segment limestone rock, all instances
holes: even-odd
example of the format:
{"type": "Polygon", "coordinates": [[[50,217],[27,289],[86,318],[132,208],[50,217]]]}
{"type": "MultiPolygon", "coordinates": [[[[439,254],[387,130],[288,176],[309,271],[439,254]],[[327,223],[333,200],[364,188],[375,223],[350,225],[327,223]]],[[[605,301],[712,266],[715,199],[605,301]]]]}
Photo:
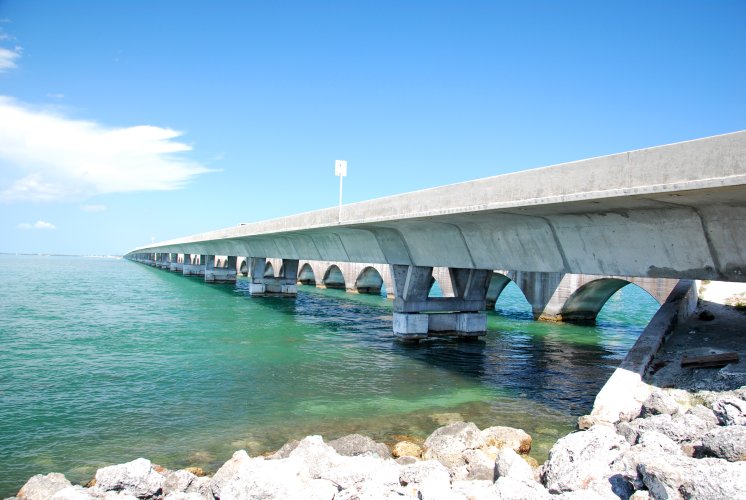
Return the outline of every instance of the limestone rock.
{"type": "Polygon", "coordinates": [[[204,500],[207,498],[197,493],[191,492],[185,492],[172,492],[164,497],[164,500],[204,500]]]}
{"type": "Polygon", "coordinates": [[[645,485],[653,498],[666,498],[670,499],[693,498],[705,499],[746,498],[746,462],[728,462],[724,460],[713,458],[696,459],[685,457],[654,455],[643,456],[640,462],[639,471],[645,485]]]}
{"type": "Polygon", "coordinates": [[[223,464],[210,481],[210,491],[215,498],[221,498],[221,491],[224,484],[234,476],[242,465],[248,465],[251,459],[250,458],[245,450],[239,450],[234,453],[231,459],[223,464]]]}
{"type": "Polygon", "coordinates": [[[665,414],[673,415],[679,411],[679,405],[673,397],[661,390],[654,390],[643,404],[641,414],[642,417],[654,415],[665,414]]]}
{"type": "Polygon", "coordinates": [[[212,500],[213,496],[211,488],[211,478],[206,476],[198,476],[192,481],[186,491],[186,493],[196,493],[200,495],[205,498],[212,500]]]}
{"type": "Polygon", "coordinates": [[[265,460],[261,458],[256,458],[240,464],[232,477],[222,484],[220,492],[220,500],[266,499],[289,498],[311,498],[310,484],[311,480],[306,467],[301,461],[296,459],[272,460],[265,460]]]}
{"type": "Polygon", "coordinates": [[[139,458],[133,461],[123,464],[115,465],[98,469],[95,476],[97,488],[106,491],[120,491],[140,498],[154,496],[161,492],[165,478],[154,470],[150,461],[143,458],[139,458]]]}
{"type": "Polygon", "coordinates": [[[475,424],[471,423],[458,422],[435,430],[425,441],[423,457],[426,460],[437,460],[447,467],[453,475],[458,468],[465,466],[466,463],[462,453],[468,449],[476,449],[482,447],[485,443],[480,431],[475,424]]]}
{"type": "Polygon", "coordinates": [[[597,425],[586,431],[577,432],[561,438],[551,450],[548,459],[541,468],[540,475],[542,482],[550,492],[557,493],[581,489],[593,480],[604,479],[609,473],[610,465],[629,449],[629,443],[621,436],[615,433],[613,428],[597,425]]]}
{"type": "Polygon", "coordinates": [[[742,426],[728,426],[715,428],[703,436],[702,441],[702,448],[704,453],[733,462],[742,461],[746,461],[746,427],[742,426]]]}
{"type": "Polygon", "coordinates": [[[52,497],[51,495],[51,500],[90,500],[97,497],[92,496],[90,492],[81,486],[76,485],[74,486],[69,486],[56,492],[52,497]]]}
{"type": "Polygon", "coordinates": [[[494,483],[494,497],[503,500],[532,500],[536,499],[541,500],[553,498],[548,491],[540,484],[534,481],[524,481],[508,477],[501,477],[494,483]]]}
{"type": "Polygon", "coordinates": [[[456,480],[452,482],[451,490],[442,492],[441,495],[434,497],[440,499],[452,499],[456,500],[475,499],[490,499],[495,498],[495,486],[493,481],[485,480],[456,480]]]}
{"type": "Polygon", "coordinates": [[[678,443],[690,442],[696,440],[711,429],[715,425],[710,421],[702,419],[695,413],[688,412],[685,414],[677,413],[672,416],[667,414],[660,414],[651,416],[647,418],[638,418],[629,423],[621,423],[617,425],[618,432],[626,438],[628,442],[632,444],[636,443],[641,435],[650,431],[655,431],[665,435],[678,443]]]}
{"type": "Polygon", "coordinates": [[[416,498],[419,491],[428,491],[433,492],[446,490],[450,488],[450,475],[449,471],[444,465],[437,461],[433,460],[428,460],[401,467],[399,474],[399,482],[404,487],[405,493],[416,498]]]}
{"type": "Polygon", "coordinates": [[[289,458],[294,458],[305,463],[312,478],[319,479],[338,462],[339,456],[335,450],[330,446],[325,444],[321,436],[308,436],[299,442],[298,446],[290,453],[289,458]]]}
{"type": "Polygon", "coordinates": [[[371,454],[383,458],[389,458],[391,454],[386,444],[378,443],[369,437],[358,434],[351,434],[329,442],[328,445],[335,449],[339,455],[348,456],[356,456],[366,454],[371,454]]]}
{"type": "Polygon", "coordinates": [[[182,492],[186,492],[191,484],[197,477],[197,476],[185,470],[180,470],[176,471],[167,471],[164,475],[165,479],[163,485],[163,494],[167,495],[171,493],[182,492]]]}
{"type": "Polygon", "coordinates": [[[533,481],[534,477],[534,472],[530,465],[519,455],[512,449],[507,447],[499,449],[494,466],[496,478],[507,477],[523,481],[533,481]]]}
{"type": "Polygon", "coordinates": [[[409,465],[416,463],[420,460],[417,458],[410,456],[402,456],[394,460],[396,463],[402,466],[409,465]]]}
{"type": "Polygon", "coordinates": [[[50,498],[59,491],[73,485],[67,480],[63,474],[55,473],[51,473],[46,475],[36,475],[30,478],[18,492],[15,497],[21,500],[46,500],[50,498]]]}
{"type": "Polygon", "coordinates": [[[401,441],[396,443],[392,451],[392,455],[395,457],[413,457],[418,458],[422,456],[422,447],[415,443],[408,441],[401,441]]]}
{"type": "Polygon", "coordinates": [[[496,479],[495,472],[495,461],[482,450],[470,450],[472,449],[464,451],[463,456],[466,463],[466,475],[465,479],[476,480],[486,480],[493,481],[496,479]]]}
{"type": "Polygon", "coordinates": [[[498,448],[507,447],[513,449],[516,453],[523,454],[529,454],[532,444],[532,439],[530,435],[521,429],[501,426],[494,426],[483,430],[481,434],[485,442],[485,446],[494,446],[498,448]]]}
{"type": "Polygon", "coordinates": [[[712,428],[720,424],[718,418],[712,410],[703,405],[699,404],[689,409],[686,413],[693,415],[705,422],[712,428]]]}
{"type": "Polygon", "coordinates": [[[198,477],[202,477],[207,475],[201,467],[187,467],[182,470],[184,470],[193,474],[198,477]]]}
{"type": "Polygon", "coordinates": [[[331,481],[343,489],[352,488],[362,483],[375,483],[390,489],[397,487],[400,483],[400,468],[394,461],[389,459],[383,460],[373,456],[359,456],[355,457],[341,457],[330,469],[323,473],[323,478],[331,481]]]}
{"type": "Polygon", "coordinates": [[[290,453],[298,446],[299,442],[298,440],[291,440],[283,445],[282,447],[273,454],[266,457],[269,459],[280,459],[289,457],[290,453]]]}
{"type": "Polygon", "coordinates": [[[731,426],[734,425],[746,425],[746,401],[735,397],[728,397],[717,400],[712,406],[712,409],[719,421],[721,425],[731,426]]]}

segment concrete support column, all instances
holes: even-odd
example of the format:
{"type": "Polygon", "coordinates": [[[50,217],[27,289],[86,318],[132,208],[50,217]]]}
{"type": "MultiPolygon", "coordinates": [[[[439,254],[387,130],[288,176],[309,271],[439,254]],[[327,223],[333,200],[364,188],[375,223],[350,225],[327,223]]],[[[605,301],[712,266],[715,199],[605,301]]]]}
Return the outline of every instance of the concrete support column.
{"type": "Polygon", "coordinates": [[[182,272],[184,276],[196,275],[197,267],[193,263],[193,256],[190,254],[183,254],[182,272]]]}
{"type": "Polygon", "coordinates": [[[183,264],[178,261],[178,254],[176,253],[171,253],[170,256],[170,271],[174,272],[178,272],[181,273],[183,268],[183,264]]]}
{"type": "Polygon", "coordinates": [[[263,257],[250,257],[249,264],[250,283],[249,287],[250,295],[255,296],[262,296],[267,295],[293,297],[297,295],[298,259],[282,259],[282,263],[279,276],[264,276],[267,258],[263,257]]]}
{"type": "Polygon", "coordinates": [[[235,283],[237,274],[236,271],[236,256],[227,256],[225,263],[225,267],[215,267],[215,255],[208,255],[205,270],[205,282],[216,283],[235,283]]]}
{"type": "Polygon", "coordinates": [[[431,267],[400,265],[391,265],[391,272],[395,289],[393,327],[395,335],[401,340],[414,341],[430,336],[451,335],[462,337],[476,337],[486,334],[486,295],[492,270],[450,268],[449,272],[454,295],[453,297],[428,297],[433,278],[431,267]]]}

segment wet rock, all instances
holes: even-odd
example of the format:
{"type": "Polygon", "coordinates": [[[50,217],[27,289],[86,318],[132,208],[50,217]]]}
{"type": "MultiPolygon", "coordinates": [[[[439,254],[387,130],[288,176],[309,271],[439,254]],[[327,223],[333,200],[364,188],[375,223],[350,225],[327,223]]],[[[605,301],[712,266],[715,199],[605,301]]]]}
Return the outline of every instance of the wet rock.
{"type": "Polygon", "coordinates": [[[731,426],[734,425],[746,425],[746,401],[735,397],[728,397],[717,400],[712,406],[712,409],[719,421],[721,425],[731,426]]]}
{"type": "Polygon", "coordinates": [[[679,412],[679,406],[675,399],[664,391],[658,390],[654,390],[645,401],[642,406],[641,416],[645,417],[653,415],[665,414],[672,415],[679,412]]]}
{"type": "Polygon", "coordinates": [[[51,473],[46,475],[36,475],[30,478],[18,492],[15,497],[20,500],[46,500],[50,498],[59,491],[73,485],[67,480],[63,474],[55,473],[51,473]]]}
{"type": "Polygon", "coordinates": [[[422,447],[415,443],[408,441],[401,441],[396,443],[392,451],[392,455],[395,457],[414,457],[418,458],[422,456],[422,447]]]}
{"type": "Polygon", "coordinates": [[[154,470],[150,461],[143,458],[139,458],[131,462],[102,468],[97,471],[95,476],[97,488],[106,491],[121,491],[139,498],[151,497],[161,493],[165,477],[154,470]]]}
{"type": "Polygon", "coordinates": [[[210,482],[210,491],[215,498],[221,498],[221,492],[223,485],[233,477],[243,465],[248,465],[251,460],[245,450],[239,450],[234,453],[231,459],[224,463],[218,471],[214,475],[210,482]]]}
{"type": "Polygon", "coordinates": [[[738,462],[734,463],[714,458],[693,459],[688,457],[656,455],[652,454],[641,458],[639,471],[645,485],[653,498],[664,498],[673,499],[690,498],[709,499],[742,498],[746,497],[746,462],[738,462]]]}
{"type": "Polygon", "coordinates": [[[588,430],[574,433],[560,439],[551,450],[548,459],[541,468],[540,476],[542,482],[551,493],[559,493],[581,489],[592,481],[604,479],[610,474],[610,465],[629,449],[629,443],[615,432],[613,428],[597,425],[588,430]]]}
{"type": "Polygon", "coordinates": [[[702,441],[702,450],[705,454],[724,459],[733,462],[743,461],[746,460],[746,427],[740,426],[728,426],[715,428],[703,436],[702,441]]]}
{"type": "Polygon", "coordinates": [[[524,481],[534,480],[534,472],[530,465],[519,455],[512,449],[507,447],[499,449],[494,466],[496,478],[507,477],[524,481]]]}
{"type": "Polygon", "coordinates": [[[482,447],[485,443],[480,431],[473,423],[459,422],[437,429],[425,440],[423,458],[427,460],[437,460],[447,467],[452,474],[456,473],[457,469],[466,465],[463,452],[469,449],[476,449],[482,447]]]}
{"type": "Polygon", "coordinates": [[[486,446],[494,446],[498,448],[507,447],[513,449],[516,453],[523,454],[527,454],[531,451],[532,441],[531,436],[521,429],[501,426],[494,426],[483,430],[481,433],[486,446]]]}
{"type": "Polygon", "coordinates": [[[321,478],[324,473],[332,468],[339,461],[339,456],[332,446],[325,444],[321,436],[308,436],[299,442],[298,446],[291,452],[289,458],[293,458],[302,462],[307,466],[310,476],[315,479],[321,478]]]}
{"type": "Polygon", "coordinates": [[[368,437],[357,434],[351,434],[329,442],[328,445],[335,449],[339,455],[348,456],[356,456],[366,454],[371,454],[383,458],[388,458],[392,456],[386,444],[379,443],[368,437]]]}

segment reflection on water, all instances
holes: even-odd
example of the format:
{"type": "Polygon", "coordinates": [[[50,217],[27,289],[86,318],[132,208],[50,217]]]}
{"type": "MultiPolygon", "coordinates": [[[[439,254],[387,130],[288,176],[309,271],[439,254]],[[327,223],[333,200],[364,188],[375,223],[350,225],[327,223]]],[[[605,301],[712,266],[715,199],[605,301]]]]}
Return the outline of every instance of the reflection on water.
{"type": "Polygon", "coordinates": [[[645,293],[628,286],[601,314],[596,327],[533,322],[529,307],[515,286],[508,286],[488,320],[489,333],[481,341],[427,340],[415,346],[396,343],[392,333],[390,300],[304,286],[296,299],[250,298],[245,279],[233,285],[214,285],[121,260],[0,256],[5,285],[0,291],[0,343],[0,450],[0,495],[11,495],[32,474],[58,471],[79,482],[88,479],[98,466],[144,456],[171,468],[195,464],[213,470],[240,447],[255,455],[276,449],[289,439],[317,433],[329,439],[356,431],[391,444],[404,436],[421,440],[437,427],[454,419],[473,420],[478,426],[503,425],[522,427],[535,437],[534,456],[541,461],[554,440],[574,427],[576,417],[589,411],[596,393],[652,315],[657,305],[645,293]]]}

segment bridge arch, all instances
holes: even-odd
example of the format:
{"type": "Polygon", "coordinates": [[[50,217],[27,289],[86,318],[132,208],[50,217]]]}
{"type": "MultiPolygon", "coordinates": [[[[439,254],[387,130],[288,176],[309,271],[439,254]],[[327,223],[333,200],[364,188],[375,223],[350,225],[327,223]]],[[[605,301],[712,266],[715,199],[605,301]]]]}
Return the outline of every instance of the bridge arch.
{"type": "Polygon", "coordinates": [[[383,277],[381,275],[378,270],[371,266],[367,266],[360,272],[355,281],[355,289],[358,293],[367,294],[380,294],[384,283],[383,277]]]}
{"type": "Polygon", "coordinates": [[[263,277],[275,277],[274,268],[271,262],[267,261],[265,265],[264,274],[263,272],[263,277]]]}
{"type": "Polygon", "coordinates": [[[247,276],[248,274],[248,268],[247,259],[243,258],[245,259],[242,259],[239,268],[239,273],[243,276],[247,276]]]}
{"type": "Polygon", "coordinates": [[[324,274],[323,280],[323,284],[326,288],[337,289],[346,289],[345,281],[344,276],[340,268],[335,264],[330,265],[324,274]]]}
{"type": "MultiPolygon", "coordinates": [[[[621,278],[610,277],[596,279],[585,284],[580,287],[567,299],[560,312],[560,316],[563,321],[578,323],[595,323],[596,318],[603,307],[610,298],[622,288],[633,283],[633,282],[621,278]]],[[[644,287],[639,287],[649,293],[644,287]]]]}
{"type": "Polygon", "coordinates": [[[312,267],[309,263],[304,263],[300,269],[298,275],[298,282],[304,285],[316,285],[316,277],[314,271],[312,267]]]}

